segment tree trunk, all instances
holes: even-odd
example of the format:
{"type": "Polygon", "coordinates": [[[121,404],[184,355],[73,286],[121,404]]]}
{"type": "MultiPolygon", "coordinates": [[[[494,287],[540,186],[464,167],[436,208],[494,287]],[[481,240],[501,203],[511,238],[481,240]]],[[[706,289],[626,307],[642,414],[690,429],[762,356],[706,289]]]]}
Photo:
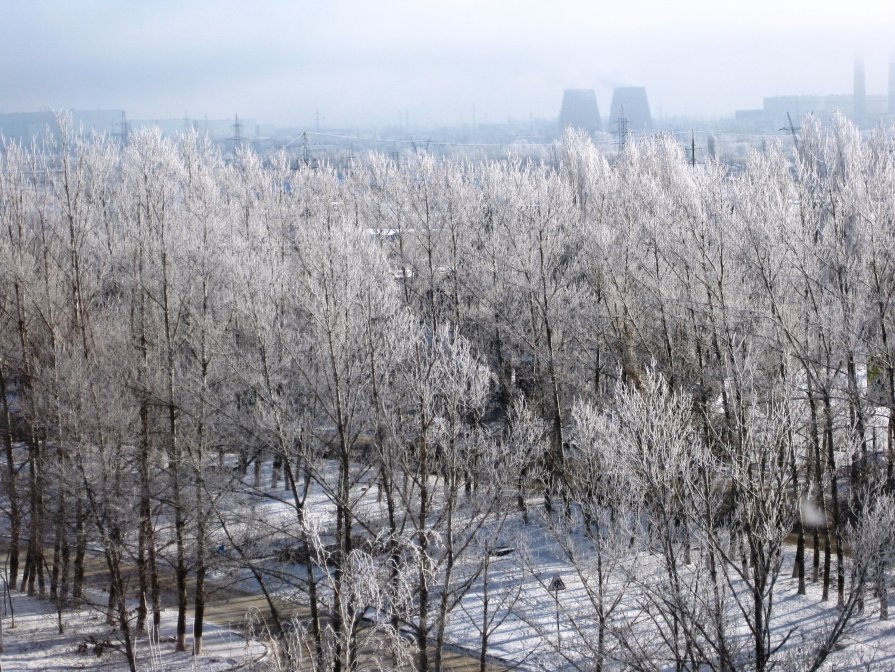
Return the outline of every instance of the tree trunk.
{"type": "Polygon", "coordinates": [[[75,541],[76,545],[72,594],[74,605],[78,607],[83,599],[84,567],[84,563],[86,554],[87,540],[87,534],[83,499],[79,496],[76,503],[75,522],[75,541]]]}
{"type": "Polygon", "coordinates": [[[171,505],[173,510],[176,553],[175,570],[177,589],[177,606],[178,610],[175,651],[180,652],[186,651],[186,615],[188,604],[187,582],[188,568],[186,563],[185,534],[186,523],[182,489],[183,456],[177,429],[177,418],[178,410],[175,392],[175,346],[173,321],[174,317],[170,294],[170,273],[166,246],[165,221],[158,221],[160,251],[162,300],[161,305],[164,331],[166,390],[165,406],[167,415],[167,438],[166,445],[171,493],[171,505]]]}
{"type": "Polygon", "coordinates": [[[888,594],[887,587],[886,564],[884,561],[880,560],[880,565],[877,576],[876,588],[879,598],[880,614],[879,616],[880,620],[888,620],[888,594]]]}
{"type": "Polygon", "coordinates": [[[830,491],[833,519],[832,523],[835,535],[837,566],[837,603],[841,608],[845,602],[845,579],[844,556],[838,490],[838,476],[836,470],[834,447],[833,420],[830,396],[828,392],[824,390],[825,441],[827,449],[828,468],[830,472],[830,491]]]}
{"type": "MultiPolygon", "coordinates": [[[[65,501],[64,490],[60,490],[57,495],[57,508],[55,516],[55,531],[52,566],[50,570],[50,598],[56,601],[59,597],[59,587],[61,575],[62,553],[63,540],[66,534],[64,510],[65,510],[65,501]]],[[[56,459],[63,460],[60,454],[56,459]]]]}
{"type": "Polygon", "coordinates": [[[21,528],[21,514],[17,491],[17,467],[13,448],[12,429],[7,383],[3,359],[0,357],[0,434],[2,438],[6,461],[4,476],[4,483],[9,503],[10,534],[8,564],[8,582],[13,586],[17,585],[19,565],[19,551],[21,528]]]}
{"type": "Polygon", "coordinates": [[[204,522],[200,516],[197,544],[197,558],[195,596],[194,627],[193,632],[194,639],[193,654],[197,656],[201,655],[202,649],[205,603],[206,598],[205,583],[206,570],[205,559],[206,550],[204,522]]]}
{"type": "MultiPolygon", "coordinates": [[[[821,511],[824,522],[823,526],[825,546],[825,567],[829,568],[829,528],[827,522],[827,514],[826,501],[823,490],[823,478],[825,462],[821,459],[821,442],[816,398],[813,387],[813,375],[806,365],[807,395],[810,414],[810,438],[813,451],[814,462],[813,466],[815,495],[817,508],[821,511]]],[[[819,579],[821,542],[819,527],[815,524],[813,528],[813,564],[812,581],[816,583],[819,579]]],[[[824,570],[824,600],[828,599],[829,579],[829,572],[824,570]]]]}
{"type": "Polygon", "coordinates": [[[417,542],[419,547],[418,596],[419,614],[417,628],[417,669],[421,672],[428,672],[429,668],[428,646],[429,642],[429,626],[428,619],[429,615],[428,556],[428,501],[429,497],[428,482],[428,446],[425,434],[425,421],[421,421],[421,435],[419,441],[420,452],[419,457],[420,478],[419,483],[419,500],[420,506],[417,523],[418,529],[417,542]]]}
{"type": "Polygon", "coordinates": [[[136,672],[136,657],[128,614],[125,584],[121,571],[121,551],[122,537],[120,528],[114,527],[110,532],[106,548],[106,556],[107,564],[110,574],[110,607],[114,606],[117,611],[117,619],[125,646],[125,654],[130,672],[136,672]]]}
{"type": "Polygon", "coordinates": [[[29,538],[25,572],[20,590],[27,590],[29,596],[35,596],[37,583],[37,591],[41,598],[45,597],[43,538],[43,464],[42,453],[39,440],[33,436],[29,442],[30,510],[29,538]]]}
{"type": "Polygon", "coordinates": [[[488,650],[490,629],[489,624],[489,572],[490,558],[486,556],[483,571],[482,621],[479,654],[479,672],[487,672],[487,654],[488,650]]]}
{"type": "Polygon", "coordinates": [[[453,538],[454,511],[459,484],[455,474],[454,478],[445,478],[444,497],[443,507],[446,511],[446,522],[444,534],[443,583],[438,607],[436,636],[433,665],[435,670],[442,670],[442,659],[449,608],[449,603],[452,594],[450,587],[456,560],[455,558],[453,538]]]}

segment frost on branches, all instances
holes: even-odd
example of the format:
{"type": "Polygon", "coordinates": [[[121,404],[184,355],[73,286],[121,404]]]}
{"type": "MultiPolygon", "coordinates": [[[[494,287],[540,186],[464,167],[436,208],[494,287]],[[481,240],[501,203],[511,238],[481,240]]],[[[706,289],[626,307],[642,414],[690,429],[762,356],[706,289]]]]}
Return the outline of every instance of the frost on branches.
{"type": "Polygon", "coordinates": [[[58,134],[31,148],[5,143],[0,154],[0,430],[2,438],[2,520],[10,589],[49,600],[61,625],[76,608],[94,604],[115,635],[130,670],[145,664],[139,638],[159,635],[164,609],[176,612],[170,649],[201,656],[206,622],[222,587],[250,592],[262,602],[270,669],[445,669],[459,660],[480,669],[805,670],[876,664],[895,653],[895,639],[875,621],[887,619],[895,513],[895,245],[895,137],[883,128],[865,136],[840,117],[828,128],[808,117],[795,156],[774,145],[752,155],[744,173],[732,174],[720,163],[690,166],[677,142],[663,135],[631,143],[611,164],[584,136],[566,135],[554,164],[445,161],[422,153],[404,164],[375,154],[339,170],[241,150],[232,161],[196,133],[170,139],[151,129],[132,134],[127,145],[74,133],[64,118],[58,134]],[[103,591],[98,606],[88,584],[97,575],[103,591]]]}

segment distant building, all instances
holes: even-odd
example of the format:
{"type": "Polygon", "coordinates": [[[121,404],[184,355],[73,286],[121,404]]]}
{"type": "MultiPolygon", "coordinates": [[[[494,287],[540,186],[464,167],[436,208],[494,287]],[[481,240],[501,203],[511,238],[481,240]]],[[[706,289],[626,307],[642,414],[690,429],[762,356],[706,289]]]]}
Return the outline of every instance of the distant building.
{"type": "Polygon", "coordinates": [[[627,129],[631,131],[650,131],[654,128],[645,87],[618,87],[614,90],[610,113],[610,127],[616,128],[620,117],[624,117],[627,122],[627,129]]]}
{"type": "Polygon", "coordinates": [[[864,95],[861,103],[857,105],[855,96],[847,94],[824,95],[791,95],[767,97],[763,99],[763,108],[754,110],[739,110],[735,112],[735,122],[741,128],[759,131],[777,131],[788,126],[790,116],[795,124],[809,113],[828,123],[837,110],[860,125],[872,124],[887,114],[888,98],[884,95],[864,95]]]}
{"type": "MultiPolygon", "coordinates": [[[[54,135],[58,133],[58,127],[55,111],[39,111],[38,112],[0,113],[0,132],[6,139],[15,140],[20,143],[27,144],[44,137],[49,132],[54,135]]],[[[77,111],[73,110],[69,112],[72,118],[72,127],[74,131],[82,130],[86,133],[110,134],[119,134],[122,128],[123,112],[119,110],[99,110],[77,111]]]]}
{"type": "Polygon", "coordinates": [[[560,131],[564,130],[568,127],[584,130],[592,134],[601,130],[602,126],[594,89],[569,89],[564,91],[559,119],[560,131]]]}
{"type": "Polygon", "coordinates": [[[56,121],[52,112],[45,112],[11,113],[0,114],[0,133],[6,140],[13,140],[24,144],[29,143],[32,139],[44,136],[49,129],[56,129],[56,121]]]}
{"type": "Polygon", "coordinates": [[[834,111],[839,111],[850,117],[854,117],[854,100],[852,95],[831,95],[825,96],[803,95],[772,96],[763,100],[763,111],[768,122],[772,125],[784,125],[788,121],[787,112],[795,122],[808,114],[813,114],[825,120],[831,118],[834,111]]]}
{"type": "Polygon", "coordinates": [[[881,95],[868,95],[866,89],[866,79],[863,59],[858,58],[855,62],[854,69],[853,90],[851,94],[813,95],[788,95],[768,97],[764,98],[762,109],[736,111],[734,121],[738,130],[761,131],[777,131],[788,126],[790,116],[795,124],[806,115],[813,114],[824,122],[829,122],[836,111],[840,112],[852,120],[860,127],[870,127],[895,114],[895,60],[890,64],[888,93],[881,95]]]}

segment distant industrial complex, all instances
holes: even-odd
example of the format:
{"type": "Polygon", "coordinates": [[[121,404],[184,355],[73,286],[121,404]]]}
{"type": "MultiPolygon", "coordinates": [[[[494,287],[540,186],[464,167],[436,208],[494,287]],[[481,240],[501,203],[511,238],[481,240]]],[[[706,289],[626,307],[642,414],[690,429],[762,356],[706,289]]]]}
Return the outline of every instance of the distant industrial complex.
{"type": "MultiPolygon", "coordinates": [[[[69,111],[75,130],[106,135],[126,144],[130,133],[141,127],[155,126],[168,135],[190,129],[208,136],[230,156],[239,145],[250,145],[260,153],[285,149],[297,161],[325,160],[337,163],[348,161],[371,149],[397,157],[423,149],[444,155],[476,153],[483,156],[496,156],[507,153],[539,159],[552,156],[550,148],[566,127],[582,129],[608,150],[621,147],[629,133],[640,135],[660,131],[686,135],[687,150],[694,161],[711,155],[739,161],[759,136],[794,131],[806,114],[813,114],[826,123],[838,110],[862,129],[895,122],[895,61],[889,64],[888,91],[884,94],[868,93],[863,60],[855,60],[852,92],[823,95],[782,95],[765,97],[761,108],[738,110],[725,118],[653,118],[645,86],[623,86],[614,88],[606,117],[601,116],[595,89],[569,89],[563,92],[558,117],[509,118],[505,123],[407,124],[364,129],[320,127],[319,120],[311,127],[280,128],[235,116],[231,118],[129,119],[124,110],[69,111]]],[[[58,133],[55,111],[0,113],[0,136],[27,144],[50,133],[58,133]]]]}
{"type": "Polygon", "coordinates": [[[812,95],[789,95],[768,97],[764,98],[762,109],[740,110],[735,112],[733,121],[735,127],[745,131],[762,131],[777,130],[789,123],[788,113],[795,122],[810,113],[815,115],[824,121],[828,121],[837,110],[848,117],[860,128],[868,128],[895,117],[895,61],[889,64],[888,94],[868,95],[863,60],[857,58],[854,68],[854,82],[852,94],[812,95]]]}
{"type": "MultiPolygon", "coordinates": [[[[608,132],[618,131],[623,133],[629,131],[648,132],[654,129],[645,87],[618,87],[614,90],[609,117],[608,132]]],[[[602,121],[599,114],[595,91],[591,89],[571,89],[564,92],[559,119],[560,130],[570,127],[593,133],[603,130],[602,121]]]]}
{"type": "MultiPolygon", "coordinates": [[[[855,63],[853,92],[848,94],[812,95],[789,95],[765,97],[761,109],[737,110],[731,119],[723,119],[716,125],[726,131],[748,133],[776,132],[808,114],[814,114],[823,121],[829,121],[835,111],[839,111],[850,119],[860,128],[867,128],[895,118],[895,60],[889,66],[889,81],[887,94],[867,94],[863,59],[857,59],[855,63]]],[[[599,115],[595,92],[591,89],[565,90],[559,118],[559,128],[574,127],[593,133],[604,130],[610,133],[621,131],[650,132],[654,127],[645,87],[616,87],[613,94],[608,123],[605,128],[599,115]]]]}
{"type": "MultiPolygon", "coordinates": [[[[125,110],[68,110],[74,130],[105,135],[126,140],[128,133],[139,128],[151,126],[160,128],[164,133],[175,133],[190,129],[224,140],[248,140],[261,135],[261,127],[251,120],[229,119],[194,119],[186,117],[182,119],[128,119],[125,110]]],[[[0,133],[7,139],[27,144],[36,138],[41,138],[48,132],[55,134],[58,130],[55,111],[43,110],[34,112],[0,113],[0,133]]]]}

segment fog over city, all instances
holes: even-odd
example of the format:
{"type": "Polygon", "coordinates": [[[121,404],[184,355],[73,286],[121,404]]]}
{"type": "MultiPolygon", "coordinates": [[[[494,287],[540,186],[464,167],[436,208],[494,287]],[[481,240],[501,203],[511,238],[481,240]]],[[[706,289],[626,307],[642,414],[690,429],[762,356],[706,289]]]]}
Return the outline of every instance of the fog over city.
{"type": "Polygon", "coordinates": [[[760,107],[763,96],[850,92],[856,55],[865,58],[868,93],[884,93],[895,37],[895,3],[878,0],[831,3],[809,1],[732,3],[697,0],[670,3],[641,0],[618,3],[560,0],[556,2],[458,0],[435,2],[400,0],[386,2],[310,1],[121,3],[90,1],[3,2],[0,6],[0,113],[54,108],[121,109],[138,118],[231,117],[235,113],[278,125],[318,124],[356,126],[396,123],[402,115],[413,122],[454,124],[556,116],[564,88],[593,88],[605,115],[614,86],[646,86],[655,116],[730,116],[735,109],[760,107]]]}

